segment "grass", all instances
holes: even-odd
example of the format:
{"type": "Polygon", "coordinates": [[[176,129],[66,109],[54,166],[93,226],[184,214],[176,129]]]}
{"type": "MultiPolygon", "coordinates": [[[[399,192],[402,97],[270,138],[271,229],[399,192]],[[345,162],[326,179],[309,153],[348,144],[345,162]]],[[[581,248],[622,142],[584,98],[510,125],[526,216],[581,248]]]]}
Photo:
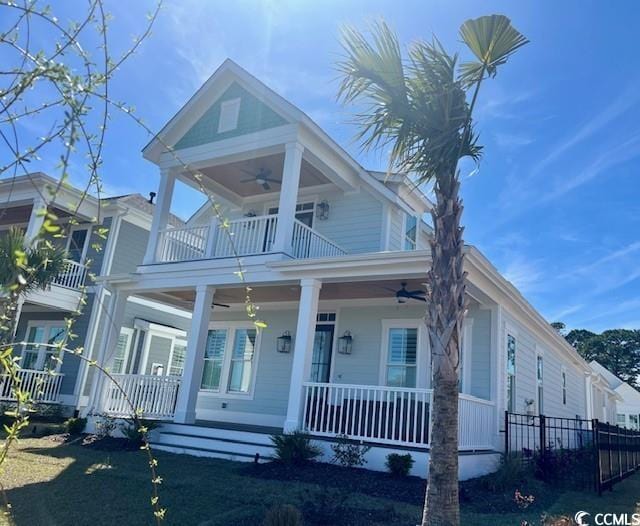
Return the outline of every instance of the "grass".
{"type": "MultiPolygon", "coordinates": [[[[326,518],[326,524],[373,525],[414,525],[419,522],[423,482],[415,480],[396,481],[385,474],[348,470],[332,466],[317,466],[288,473],[268,465],[261,466],[158,452],[159,470],[164,480],[161,491],[162,504],[168,509],[166,524],[187,526],[260,525],[267,510],[275,504],[292,503],[318,519],[326,518]]],[[[61,525],[153,525],[149,502],[151,485],[144,455],[137,451],[105,451],[57,442],[49,438],[24,439],[12,453],[0,480],[13,507],[13,521],[0,517],[0,523],[20,526],[61,525]]],[[[578,509],[594,513],[599,511],[632,513],[637,509],[640,492],[640,475],[634,475],[600,498],[589,492],[548,492],[528,510],[496,514],[480,513],[482,506],[463,504],[463,525],[518,526],[524,520],[539,526],[541,514],[573,516],[578,509]]]]}

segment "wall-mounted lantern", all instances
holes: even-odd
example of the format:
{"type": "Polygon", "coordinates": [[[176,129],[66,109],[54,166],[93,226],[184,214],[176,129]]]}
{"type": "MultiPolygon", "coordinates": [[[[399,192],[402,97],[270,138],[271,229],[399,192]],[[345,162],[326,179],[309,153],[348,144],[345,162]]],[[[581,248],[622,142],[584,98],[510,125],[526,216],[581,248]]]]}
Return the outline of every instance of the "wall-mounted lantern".
{"type": "Polygon", "coordinates": [[[338,338],[338,352],[341,354],[351,354],[352,350],[353,338],[351,334],[347,329],[342,336],[338,338]]]}
{"type": "Polygon", "coordinates": [[[326,220],[329,218],[329,214],[330,206],[327,200],[323,200],[316,205],[316,217],[321,220],[326,220]]]}
{"type": "Polygon", "coordinates": [[[277,352],[282,353],[290,353],[291,349],[291,344],[292,340],[291,335],[289,331],[285,331],[281,336],[277,338],[277,352]]]}

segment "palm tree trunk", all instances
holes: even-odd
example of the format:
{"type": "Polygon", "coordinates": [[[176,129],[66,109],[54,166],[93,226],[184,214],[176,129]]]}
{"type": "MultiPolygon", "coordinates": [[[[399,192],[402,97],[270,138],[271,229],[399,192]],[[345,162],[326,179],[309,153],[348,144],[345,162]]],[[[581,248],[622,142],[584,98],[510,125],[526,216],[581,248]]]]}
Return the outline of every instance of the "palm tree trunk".
{"type": "Polygon", "coordinates": [[[432,264],[427,276],[428,302],[426,321],[432,353],[433,381],[432,434],[429,438],[430,448],[429,472],[422,526],[458,526],[460,522],[458,486],[458,377],[461,328],[465,312],[465,274],[463,268],[463,230],[460,225],[462,203],[459,197],[459,177],[453,176],[446,185],[440,184],[436,187],[436,205],[432,213],[434,224],[434,236],[431,242],[432,264]]]}

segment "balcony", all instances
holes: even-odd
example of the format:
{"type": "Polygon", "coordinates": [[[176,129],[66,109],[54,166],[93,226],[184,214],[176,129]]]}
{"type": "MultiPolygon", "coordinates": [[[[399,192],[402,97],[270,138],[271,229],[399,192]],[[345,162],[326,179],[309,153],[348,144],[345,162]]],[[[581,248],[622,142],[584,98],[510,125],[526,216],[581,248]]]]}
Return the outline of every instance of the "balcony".
{"type": "MultiPolygon", "coordinates": [[[[209,225],[177,228],[168,228],[160,231],[158,252],[156,262],[162,263],[241,256],[248,256],[272,253],[277,231],[278,218],[276,214],[238,219],[222,224],[215,222],[209,225]]],[[[294,222],[291,243],[291,256],[297,259],[332,257],[347,254],[342,248],[297,219],[294,222]]]]}
{"type": "MultiPolygon", "coordinates": [[[[25,369],[17,370],[17,376],[20,382],[19,386],[22,391],[30,393],[31,397],[34,402],[47,403],[58,403],[61,385],[64,375],[47,371],[25,369]]],[[[8,375],[2,375],[0,378],[0,400],[5,401],[15,401],[14,386],[14,380],[8,375]]]]}
{"type": "Polygon", "coordinates": [[[50,286],[45,290],[34,290],[26,295],[25,301],[39,305],[67,311],[72,311],[78,308],[88,271],[87,266],[83,264],[70,260],[66,260],[65,268],[59,275],[55,277],[50,286]]]}
{"type": "Polygon", "coordinates": [[[64,288],[79,291],[84,286],[87,272],[87,268],[86,265],[70,260],[65,260],[65,268],[52,282],[52,284],[64,288]]]}

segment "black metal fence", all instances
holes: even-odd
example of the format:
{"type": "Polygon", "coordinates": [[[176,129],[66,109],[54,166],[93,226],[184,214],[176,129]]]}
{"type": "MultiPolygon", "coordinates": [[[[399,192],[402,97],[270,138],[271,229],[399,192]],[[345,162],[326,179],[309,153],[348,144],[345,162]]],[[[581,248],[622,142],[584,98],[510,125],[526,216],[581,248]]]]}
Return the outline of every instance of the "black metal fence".
{"type": "Polygon", "coordinates": [[[600,493],[640,468],[640,432],[602,423],[597,420],[530,415],[505,412],[504,428],[505,438],[505,452],[518,458],[532,469],[537,477],[550,482],[582,488],[593,488],[600,493]]]}

